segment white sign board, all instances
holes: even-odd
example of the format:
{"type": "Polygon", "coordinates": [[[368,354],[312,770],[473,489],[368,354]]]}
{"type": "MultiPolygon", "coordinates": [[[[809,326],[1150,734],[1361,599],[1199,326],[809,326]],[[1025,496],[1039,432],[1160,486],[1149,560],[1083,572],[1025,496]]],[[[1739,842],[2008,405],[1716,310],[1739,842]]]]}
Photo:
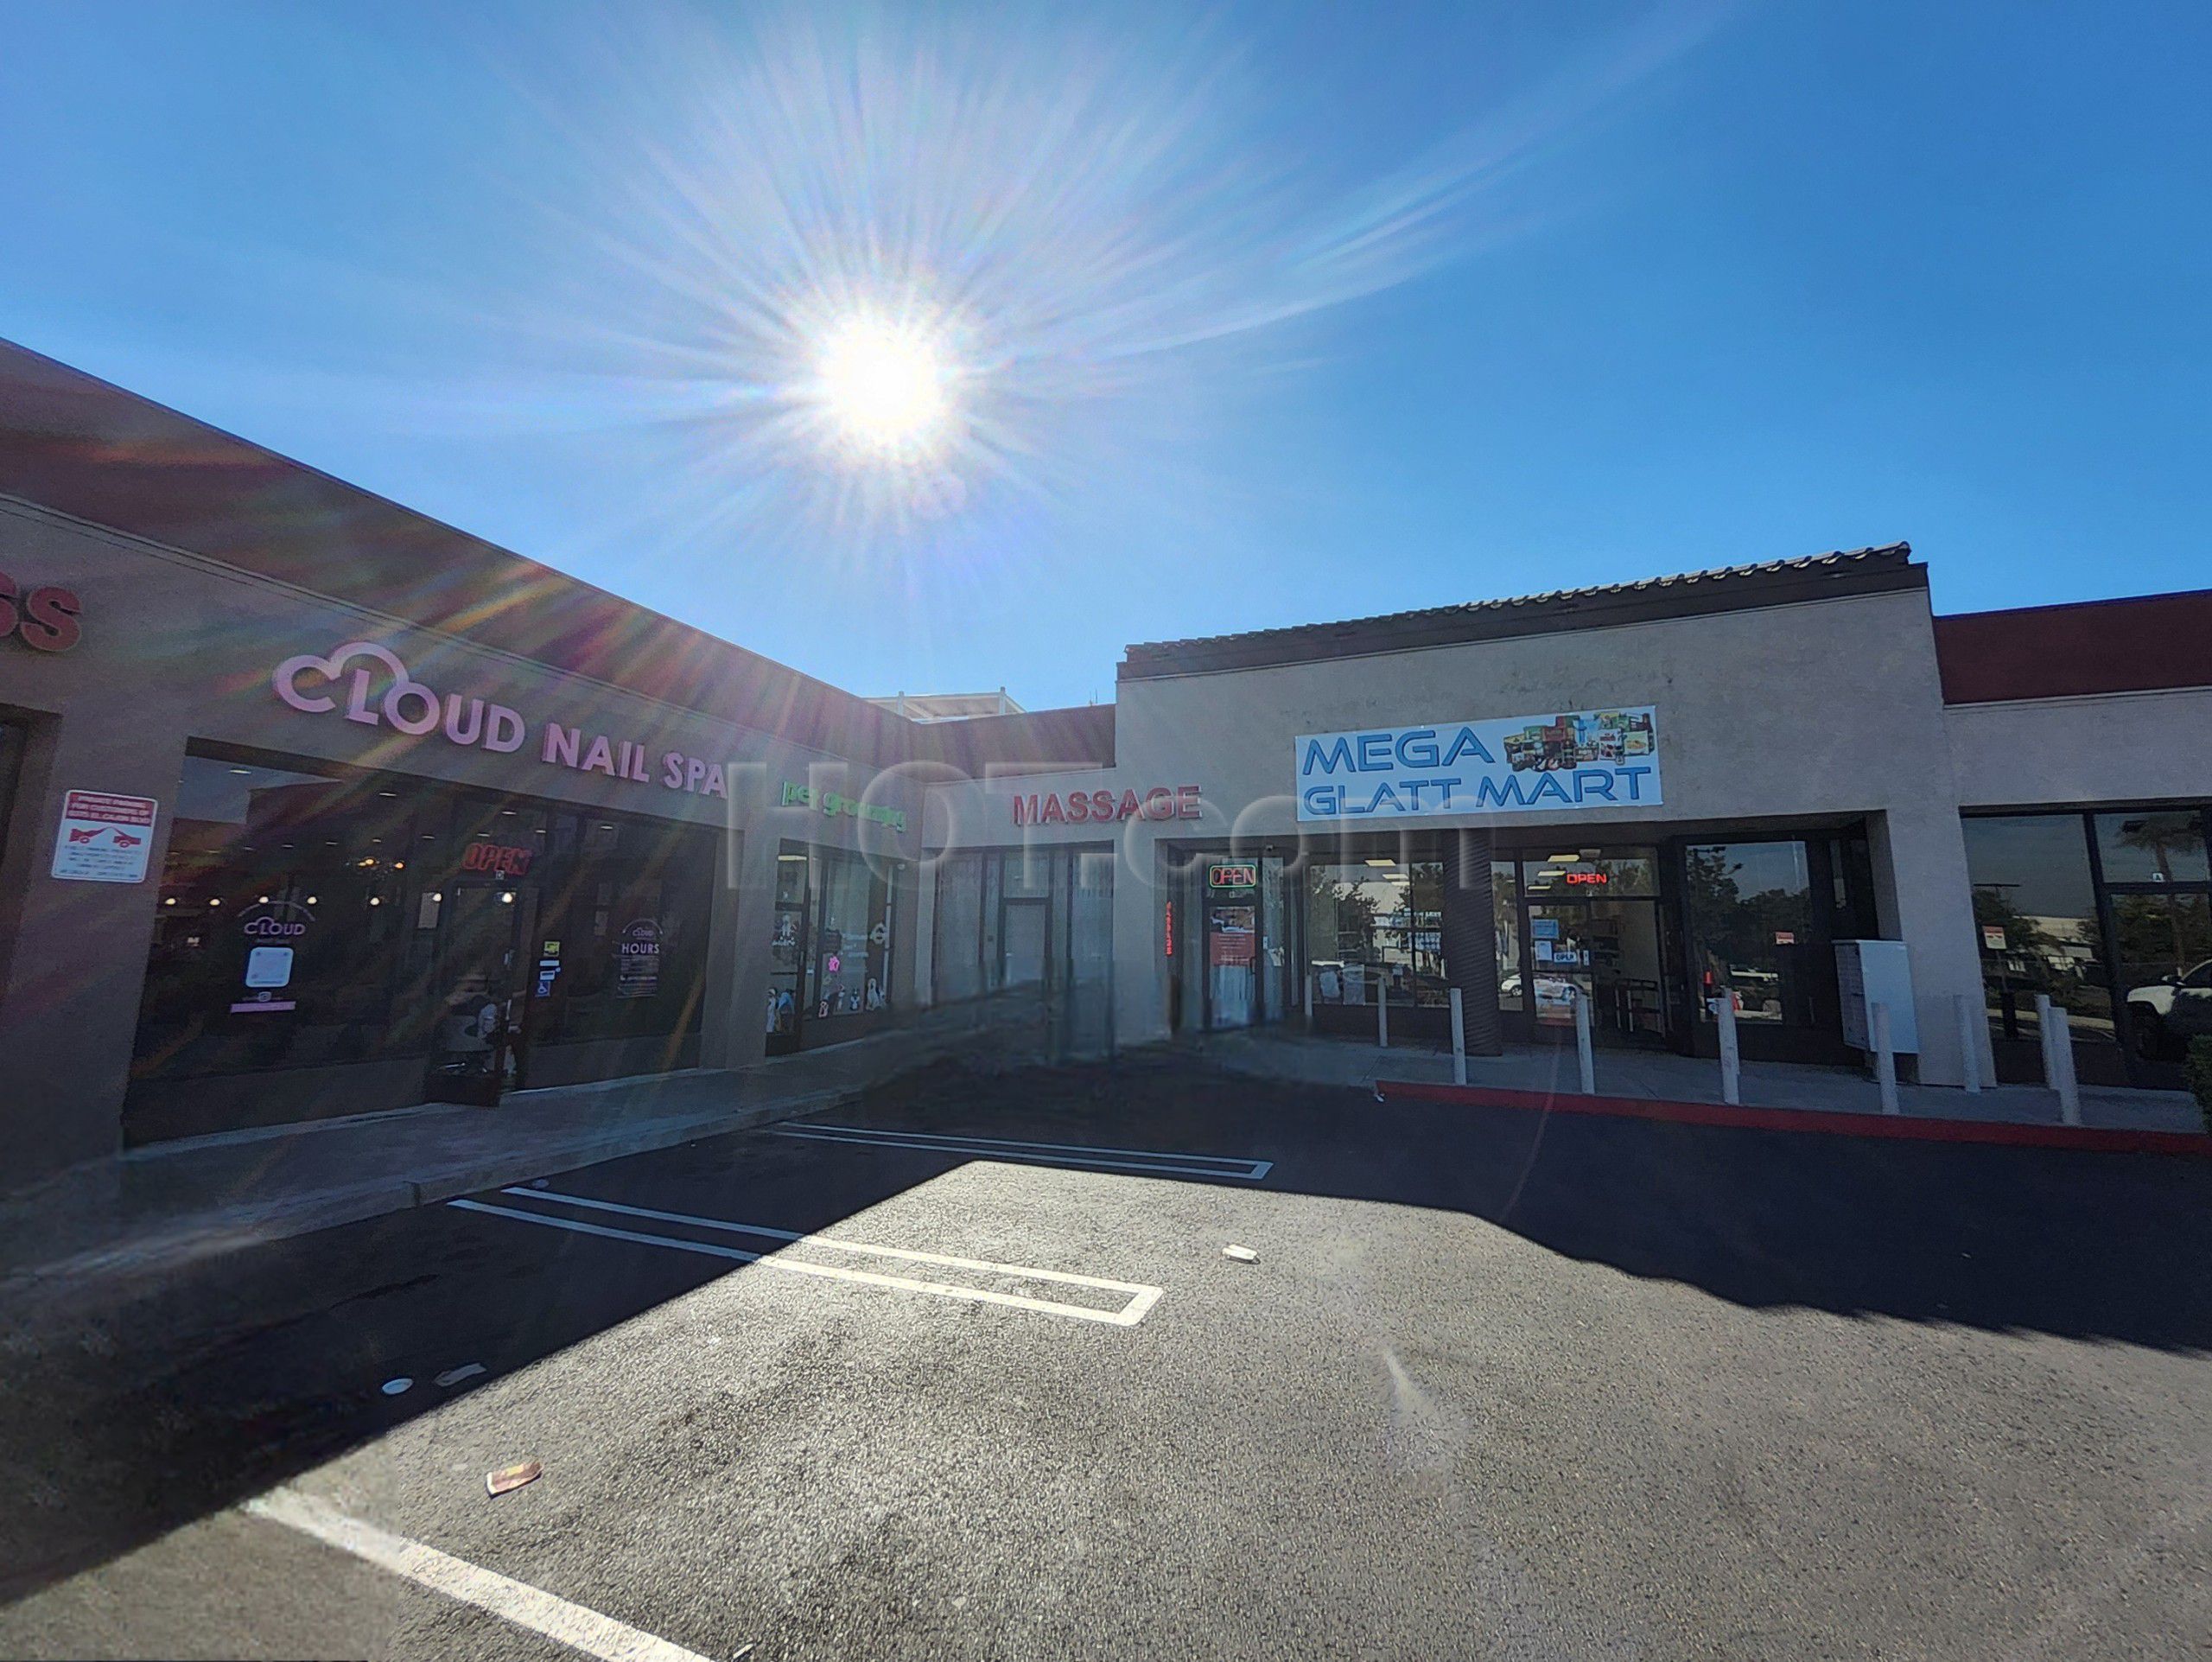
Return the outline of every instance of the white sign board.
{"type": "Polygon", "coordinates": [[[119,883],[141,883],[147,875],[158,806],[156,799],[72,789],[66,793],[50,874],[58,879],[119,883]]]}
{"type": "Polygon", "coordinates": [[[1570,813],[1595,807],[1658,805],[1662,801],[1656,708],[1643,706],[1298,736],[1294,744],[1298,819],[1329,821],[1497,812],[1570,813]]]}
{"type": "Polygon", "coordinates": [[[1891,1051],[1899,1054],[1918,1053],[1916,1016],[1907,946],[1899,940],[1838,940],[1834,944],[1845,1043],[1861,1051],[1872,1050],[1869,1009],[1877,1003],[1887,1007],[1891,1051]]]}

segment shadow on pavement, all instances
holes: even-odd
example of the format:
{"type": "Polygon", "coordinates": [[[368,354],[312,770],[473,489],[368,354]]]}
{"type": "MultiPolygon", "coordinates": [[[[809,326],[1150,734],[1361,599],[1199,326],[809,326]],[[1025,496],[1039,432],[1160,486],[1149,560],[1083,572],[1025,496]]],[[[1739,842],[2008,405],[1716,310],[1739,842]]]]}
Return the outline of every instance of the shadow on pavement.
{"type": "MultiPolygon", "coordinates": [[[[1573,1258],[1685,1284],[1748,1309],[1795,1308],[2192,1351],[2212,1343],[2212,1162],[2160,1157],[1891,1143],[1422,1104],[1377,1104],[1365,1091],[1274,1083],[1154,1059],[1095,1067],[980,1074],[949,1064],[909,1077],[824,1118],[847,1124],[1274,1160],[1264,1190],[1460,1212],[1573,1258]]],[[[0,1515],[0,1596],[10,1601],[309,1469],[452,1398],[435,1375],[471,1363],[504,1376],[746,1265],[512,1226],[435,1206],[203,1261],[68,1322],[10,1321],[3,1334],[9,1404],[0,1479],[16,1501],[0,1515]],[[397,1375],[416,1382],[397,1397],[378,1389],[397,1375]]],[[[644,1196],[671,1170],[745,1173],[747,1219],[821,1231],[972,1157],[915,1149],[825,1160],[830,1145],[754,1133],[636,1157],[564,1177],[559,1186],[644,1196]]]]}

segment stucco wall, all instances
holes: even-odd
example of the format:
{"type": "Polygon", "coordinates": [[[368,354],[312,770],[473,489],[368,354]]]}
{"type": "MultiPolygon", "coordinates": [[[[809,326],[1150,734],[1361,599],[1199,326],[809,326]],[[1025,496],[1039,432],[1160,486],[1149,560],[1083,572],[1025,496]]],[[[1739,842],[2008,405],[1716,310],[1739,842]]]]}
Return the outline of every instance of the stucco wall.
{"type": "Polygon", "coordinates": [[[188,742],[211,740],[282,755],[352,764],[571,804],[743,831],[726,862],[710,948],[702,1055],[711,1065],[743,1063],[761,1054],[772,860],[781,837],[916,858],[921,849],[921,786],[893,775],[871,794],[907,815],[906,831],[776,802],[783,780],[815,784],[857,798],[872,784],[869,770],[760,734],[0,498],[0,566],[24,587],[56,583],[77,591],[83,605],[83,640],[70,652],[48,655],[0,641],[0,706],[29,720],[32,736],[0,866],[0,1039],[10,1083],[0,1116],[0,1185],[115,1148],[162,862],[188,742]],[[336,709],[312,714],[289,706],[271,687],[272,672],[283,659],[358,640],[378,642],[433,691],[483,697],[517,710],[528,723],[523,746],[506,755],[347,719],[344,691],[309,672],[302,686],[339,695],[336,709]],[[152,797],[162,805],[148,880],[130,885],[57,881],[48,876],[62,792],[73,787],[152,797]],[[621,780],[541,760],[548,722],[642,743],[652,782],[621,780]],[[725,797],[673,788],[663,782],[662,759],[670,750],[730,768],[725,797]]]}
{"type": "Polygon", "coordinates": [[[2212,797],[2212,688],[1949,706],[1944,716],[1962,806],[1981,806],[2194,800],[2212,797]]]}
{"type": "MultiPolygon", "coordinates": [[[[1610,825],[1649,831],[1862,814],[1876,823],[1889,866],[1877,876],[1888,919],[1911,951],[1924,1079],[1954,1083],[1962,1077],[1953,995],[1979,996],[1980,982],[1952,764],[1924,592],[1909,591],[1299,665],[1122,683],[1116,721],[1117,767],[950,787],[934,793],[928,831],[931,842],[1097,841],[1095,824],[1015,829],[1007,800],[1017,793],[1197,783],[1205,806],[1200,820],[1122,821],[1115,955],[1126,980],[1116,996],[1125,1043],[1164,1032],[1166,1010],[1153,872],[1160,840],[1200,837],[1295,841],[1294,739],[1301,735],[1629,705],[1657,706],[1664,806],[1594,807],[1574,812],[1433,816],[1402,823],[1421,831],[1457,825],[1571,825],[1593,837],[1610,825]]],[[[1359,824],[1362,833],[1391,829],[1388,821],[1359,824]]]]}

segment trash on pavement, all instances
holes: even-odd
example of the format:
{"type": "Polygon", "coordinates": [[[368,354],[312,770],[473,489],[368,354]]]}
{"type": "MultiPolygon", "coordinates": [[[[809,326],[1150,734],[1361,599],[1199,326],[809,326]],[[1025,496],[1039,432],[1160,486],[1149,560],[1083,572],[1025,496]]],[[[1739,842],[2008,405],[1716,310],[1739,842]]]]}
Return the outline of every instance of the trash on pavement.
{"type": "Polygon", "coordinates": [[[1228,1245],[1222,1249],[1224,1256],[1236,1261],[1245,1263],[1256,1263],[1260,1255],[1253,1249],[1239,1245],[1228,1245]]]}
{"type": "Polygon", "coordinates": [[[480,1363],[473,1362],[444,1371],[435,1376],[435,1384],[442,1387],[448,1387],[486,1372],[486,1366],[480,1363]]]}
{"type": "Polygon", "coordinates": [[[487,1494],[495,1498],[533,1481],[542,1474],[543,1467],[538,1461],[530,1460],[498,1469],[487,1474],[485,1480],[487,1494]]]}
{"type": "Polygon", "coordinates": [[[382,1393],[389,1397],[396,1397],[410,1389],[415,1381],[409,1376],[398,1376],[385,1381],[380,1388],[382,1393]]]}

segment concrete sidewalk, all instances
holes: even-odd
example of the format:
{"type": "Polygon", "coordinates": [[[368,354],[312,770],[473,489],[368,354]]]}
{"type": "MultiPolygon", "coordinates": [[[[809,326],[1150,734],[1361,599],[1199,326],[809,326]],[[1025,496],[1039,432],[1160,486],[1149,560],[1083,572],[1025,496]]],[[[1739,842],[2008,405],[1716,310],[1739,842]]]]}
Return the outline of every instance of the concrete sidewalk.
{"type": "Polygon", "coordinates": [[[194,1258],[819,1111],[933,1060],[960,1055],[1005,1067],[1043,1060],[1044,1018],[1036,998],[1016,993],[918,1013],[905,1026],[852,1042],[728,1071],[699,1070],[512,1093],[495,1108],[435,1105],[156,1143],[71,1169],[31,1188],[0,1198],[0,1295],[13,1302],[82,1286],[91,1278],[126,1277],[194,1258]]]}
{"type": "MultiPolygon", "coordinates": [[[[1306,1082],[1370,1086],[1378,1079],[1449,1084],[1453,1073],[1449,1052],[1412,1043],[1383,1048],[1352,1039],[1308,1035],[1288,1026],[1211,1034],[1190,1042],[1197,1052],[1230,1071],[1306,1082]]],[[[1741,1068],[1741,1099],[1745,1106],[1865,1113],[1880,1112],[1879,1092],[1872,1079],[1848,1069],[1745,1060],[1741,1068]]],[[[1719,1062],[1660,1052],[1599,1049],[1595,1055],[1595,1086],[1601,1096],[1716,1105],[1721,1102],[1719,1062]]],[[[2039,1087],[2014,1085],[1987,1086],[1977,1096],[1955,1088],[1899,1085],[1900,1110],[1905,1117],[2057,1125],[2061,1113],[2055,1093],[2039,1087]]],[[[2201,1133],[2204,1124],[2195,1102],[2186,1093],[2085,1087],[2081,1091],[2082,1122],[2087,1127],[2201,1133]]],[[[1568,1096],[1580,1092],[1577,1058],[1572,1047],[1515,1047],[1498,1058],[1468,1058],[1468,1084],[1568,1096]]]]}

